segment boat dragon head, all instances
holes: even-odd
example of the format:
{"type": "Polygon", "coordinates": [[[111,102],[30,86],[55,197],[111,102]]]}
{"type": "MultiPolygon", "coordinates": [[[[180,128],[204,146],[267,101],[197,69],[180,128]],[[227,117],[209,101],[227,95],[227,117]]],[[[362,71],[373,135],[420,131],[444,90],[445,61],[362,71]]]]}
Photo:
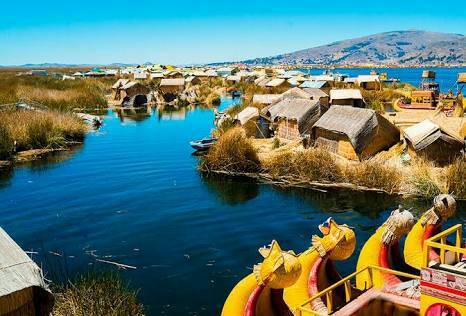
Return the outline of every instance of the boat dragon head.
{"type": "Polygon", "coordinates": [[[382,240],[384,244],[388,245],[392,245],[399,241],[402,236],[407,234],[411,230],[415,223],[414,216],[408,210],[404,210],[400,204],[399,208],[391,212],[390,216],[389,216],[382,226],[384,230],[382,234],[382,240]]]}
{"type": "Polygon", "coordinates": [[[330,259],[335,260],[344,260],[350,257],[355,250],[356,242],[356,237],[354,231],[348,226],[344,224],[342,225],[337,224],[331,216],[323,223],[319,225],[319,229],[323,235],[322,237],[314,235],[312,237],[312,246],[318,251],[320,256],[323,257],[328,254],[330,259]]]}
{"type": "Polygon", "coordinates": [[[283,251],[280,247],[277,241],[273,240],[269,246],[260,248],[259,252],[264,258],[263,262],[254,266],[254,274],[259,285],[267,285],[275,289],[280,289],[288,287],[294,284],[298,279],[301,273],[301,264],[296,255],[292,250],[288,251],[283,251]]]}

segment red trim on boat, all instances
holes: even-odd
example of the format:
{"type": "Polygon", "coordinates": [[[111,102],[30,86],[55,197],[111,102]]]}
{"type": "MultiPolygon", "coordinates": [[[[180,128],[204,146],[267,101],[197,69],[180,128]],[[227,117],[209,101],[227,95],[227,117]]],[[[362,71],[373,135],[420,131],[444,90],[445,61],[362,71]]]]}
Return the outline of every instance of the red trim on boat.
{"type": "MultiPolygon", "coordinates": [[[[385,245],[387,244],[382,243],[381,248],[379,255],[378,262],[379,260],[379,265],[384,268],[392,269],[392,268],[389,261],[389,255],[391,251],[390,246],[385,245]]],[[[382,272],[382,274],[386,283],[387,284],[391,286],[392,286],[402,282],[401,281],[397,276],[391,274],[385,273],[382,272]]]]}
{"type": "Polygon", "coordinates": [[[261,294],[265,287],[265,285],[258,285],[249,296],[244,312],[244,316],[255,316],[255,312],[258,300],[261,294]]]}
{"type": "MultiPolygon", "coordinates": [[[[438,229],[437,225],[429,224],[427,224],[425,228],[424,234],[423,237],[423,242],[431,237],[435,234],[438,229]]],[[[435,251],[434,249],[430,248],[429,253],[429,260],[432,261],[439,261],[439,256],[435,251]]]]}

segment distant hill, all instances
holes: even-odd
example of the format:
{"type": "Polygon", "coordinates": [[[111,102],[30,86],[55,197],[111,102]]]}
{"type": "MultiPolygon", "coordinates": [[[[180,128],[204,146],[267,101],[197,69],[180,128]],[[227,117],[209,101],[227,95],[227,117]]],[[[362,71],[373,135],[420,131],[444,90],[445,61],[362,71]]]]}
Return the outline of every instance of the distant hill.
{"type": "Polygon", "coordinates": [[[466,64],[466,36],[459,34],[440,33],[414,30],[407,31],[397,31],[381,33],[363,37],[339,41],[330,44],[271,57],[259,58],[243,61],[247,64],[316,64],[327,65],[331,64],[348,65],[376,64],[409,65],[427,64],[431,65],[452,64],[466,64]]]}

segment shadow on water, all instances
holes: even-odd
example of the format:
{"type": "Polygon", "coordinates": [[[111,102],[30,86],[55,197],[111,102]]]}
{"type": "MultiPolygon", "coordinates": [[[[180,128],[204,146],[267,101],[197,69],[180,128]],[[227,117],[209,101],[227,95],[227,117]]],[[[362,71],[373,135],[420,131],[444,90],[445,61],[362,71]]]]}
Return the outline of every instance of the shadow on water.
{"type": "Polygon", "coordinates": [[[232,179],[216,175],[200,175],[204,184],[205,184],[209,191],[214,193],[220,201],[227,204],[232,206],[244,203],[257,197],[259,193],[259,186],[257,183],[246,178],[236,178],[232,179]]]}

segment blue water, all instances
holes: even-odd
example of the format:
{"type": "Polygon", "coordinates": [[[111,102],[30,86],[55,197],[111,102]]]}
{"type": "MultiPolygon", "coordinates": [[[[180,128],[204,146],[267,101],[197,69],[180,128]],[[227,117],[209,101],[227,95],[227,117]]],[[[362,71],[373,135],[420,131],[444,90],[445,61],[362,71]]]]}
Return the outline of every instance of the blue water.
{"type": "MultiPolygon", "coordinates": [[[[456,84],[458,73],[466,72],[466,67],[459,67],[455,68],[450,68],[375,68],[371,69],[367,68],[337,68],[331,71],[337,73],[346,74],[351,77],[355,77],[359,75],[365,75],[369,74],[371,70],[375,70],[381,73],[387,73],[388,78],[398,78],[402,82],[408,83],[414,85],[415,87],[419,87],[422,73],[423,70],[434,70],[436,73],[436,82],[439,82],[441,92],[446,92],[451,89],[455,93],[457,88],[456,84]]],[[[313,75],[318,75],[323,73],[324,69],[319,69],[300,69],[305,73],[309,73],[313,75]]]]}
{"type": "MultiPolygon", "coordinates": [[[[347,223],[356,230],[359,250],[365,241],[399,203],[397,199],[378,194],[333,192],[323,193],[299,189],[281,189],[268,185],[257,184],[245,179],[204,178],[196,169],[198,157],[192,155],[188,141],[206,136],[210,131],[214,117],[212,109],[193,108],[185,110],[168,112],[147,111],[119,113],[109,111],[100,131],[88,135],[83,146],[70,153],[55,155],[3,174],[0,179],[0,224],[24,249],[39,252],[32,257],[44,266],[48,278],[55,279],[91,269],[111,269],[115,267],[95,260],[101,258],[137,267],[121,272],[132,286],[140,289],[140,298],[147,307],[149,315],[218,315],[225,299],[231,289],[261,259],[256,249],[276,238],[284,248],[300,252],[309,247],[311,235],[318,233],[317,225],[331,215],[340,223],[347,223]],[[62,257],[54,256],[51,252],[61,253],[62,257]]],[[[338,266],[345,275],[355,269],[356,254],[338,266]]],[[[429,203],[407,200],[402,203],[418,212],[427,207],[429,203]]],[[[456,219],[449,223],[465,222],[464,204],[456,219]]],[[[230,99],[223,99],[221,107],[225,108],[234,102],[230,99]]]]}

